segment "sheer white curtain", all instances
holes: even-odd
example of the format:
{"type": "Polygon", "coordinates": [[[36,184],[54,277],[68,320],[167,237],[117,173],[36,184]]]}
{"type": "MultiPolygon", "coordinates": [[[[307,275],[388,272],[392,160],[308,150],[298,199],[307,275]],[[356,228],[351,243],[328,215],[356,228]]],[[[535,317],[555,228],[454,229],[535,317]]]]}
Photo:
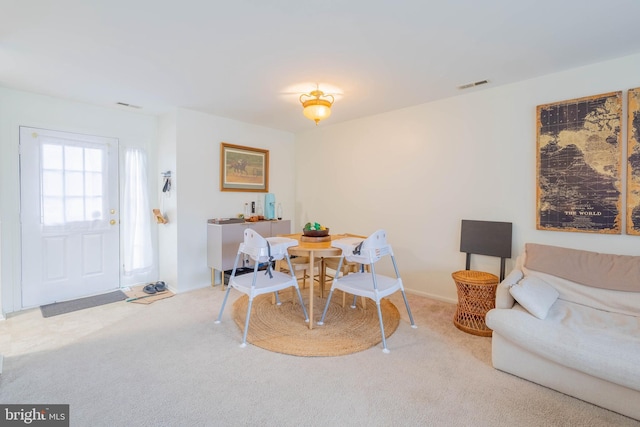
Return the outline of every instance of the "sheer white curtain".
{"type": "Polygon", "coordinates": [[[142,272],[151,268],[153,263],[151,236],[151,212],[149,208],[147,177],[147,169],[146,154],[143,150],[136,148],[127,148],[125,154],[124,183],[124,193],[122,223],[122,233],[124,258],[123,262],[125,275],[142,272]]]}

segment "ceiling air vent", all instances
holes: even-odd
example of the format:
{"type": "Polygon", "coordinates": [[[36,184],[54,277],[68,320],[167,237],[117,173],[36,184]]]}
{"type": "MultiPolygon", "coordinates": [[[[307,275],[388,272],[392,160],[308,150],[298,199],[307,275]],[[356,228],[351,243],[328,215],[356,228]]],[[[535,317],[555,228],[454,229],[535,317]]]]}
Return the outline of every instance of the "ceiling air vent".
{"type": "Polygon", "coordinates": [[[140,109],[143,107],[139,106],[130,104],[121,102],[117,102],[116,105],[132,108],[136,109],[140,109]]]}
{"type": "Polygon", "coordinates": [[[488,83],[488,80],[482,80],[480,81],[479,81],[458,86],[458,89],[465,89],[478,86],[483,85],[488,83]]]}

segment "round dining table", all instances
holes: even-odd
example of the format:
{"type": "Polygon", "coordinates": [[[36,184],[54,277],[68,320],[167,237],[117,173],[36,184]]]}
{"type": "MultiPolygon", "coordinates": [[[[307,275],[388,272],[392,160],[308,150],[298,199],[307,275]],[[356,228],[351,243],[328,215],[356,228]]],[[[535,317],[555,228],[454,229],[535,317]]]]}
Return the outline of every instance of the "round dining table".
{"type": "MultiPolygon", "coordinates": [[[[279,235],[277,237],[285,237],[294,239],[298,241],[298,245],[288,249],[290,255],[309,257],[309,265],[313,266],[316,258],[320,258],[340,256],[342,253],[342,249],[332,246],[332,241],[335,240],[350,237],[355,237],[362,238],[364,237],[352,234],[340,234],[330,235],[331,241],[315,241],[309,241],[309,239],[303,239],[302,233],[293,234],[279,235]]],[[[309,329],[313,329],[314,323],[313,311],[314,291],[314,286],[313,273],[310,273],[311,279],[309,289],[309,329]]],[[[323,290],[325,283],[325,276],[324,265],[321,265],[319,273],[319,283],[323,290]]]]}

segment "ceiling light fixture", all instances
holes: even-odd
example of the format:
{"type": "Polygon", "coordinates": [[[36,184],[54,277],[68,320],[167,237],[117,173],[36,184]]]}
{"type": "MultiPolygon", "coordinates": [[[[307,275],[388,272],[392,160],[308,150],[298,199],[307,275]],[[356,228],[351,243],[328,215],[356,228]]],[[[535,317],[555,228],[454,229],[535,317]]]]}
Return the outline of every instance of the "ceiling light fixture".
{"type": "Polygon", "coordinates": [[[317,88],[317,89],[307,94],[302,94],[300,97],[300,102],[302,103],[304,116],[313,121],[318,125],[319,121],[328,118],[331,114],[331,107],[334,101],[334,96],[325,94],[317,88]]]}

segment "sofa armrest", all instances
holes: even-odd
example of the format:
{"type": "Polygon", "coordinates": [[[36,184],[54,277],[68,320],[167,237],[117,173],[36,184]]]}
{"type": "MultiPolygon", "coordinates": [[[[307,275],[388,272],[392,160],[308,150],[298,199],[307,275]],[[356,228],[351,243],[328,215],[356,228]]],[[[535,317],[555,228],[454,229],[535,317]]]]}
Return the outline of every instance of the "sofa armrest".
{"type": "Polygon", "coordinates": [[[510,288],[523,278],[523,272],[518,269],[512,270],[498,286],[496,290],[496,296],[495,307],[499,309],[507,309],[512,308],[515,302],[513,297],[510,292],[510,288]]]}

